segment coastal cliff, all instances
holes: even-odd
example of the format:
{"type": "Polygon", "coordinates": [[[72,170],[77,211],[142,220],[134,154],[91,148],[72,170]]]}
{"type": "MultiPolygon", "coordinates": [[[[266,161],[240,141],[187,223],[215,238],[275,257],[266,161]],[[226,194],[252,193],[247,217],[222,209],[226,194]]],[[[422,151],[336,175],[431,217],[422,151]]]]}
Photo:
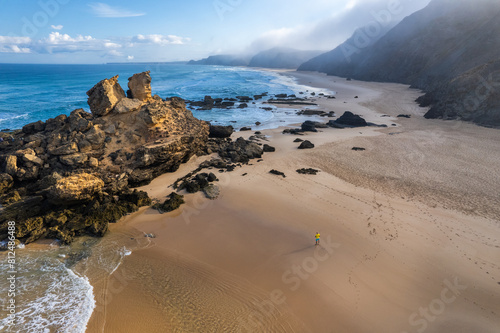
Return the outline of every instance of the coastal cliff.
{"type": "Polygon", "coordinates": [[[15,221],[18,240],[28,243],[43,237],[56,238],[68,243],[76,236],[84,234],[102,235],[107,231],[108,223],[115,222],[124,215],[152,203],[145,192],[131,191],[132,187],[146,184],[159,175],[177,170],[180,164],[190,159],[193,155],[203,153],[206,148],[209,134],[209,126],[206,122],[196,119],[179,98],[164,99],[151,95],[151,78],[148,71],[130,77],[127,92],[118,84],[118,76],[100,82],[87,92],[91,114],[79,108],[68,116],[62,115],[44,122],[40,121],[26,125],[20,130],[3,136],[0,145],[0,200],[5,208],[0,213],[0,240],[6,237],[7,221],[15,221]]]}
{"type": "Polygon", "coordinates": [[[431,110],[426,114],[426,118],[460,119],[474,122],[483,126],[500,127],[500,108],[498,102],[500,91],[498,81],[498,51],[500,47],[500,2],[491,0],[479,0],[474,2],[466,0],[433,0],[427,7],[407,17],[388,32],[382,31],[367,44],[360,45],[353,42],[354,37],[327,54],[314,58],[298,68],[303,71],[320,71],[332,75],[368,81],[405,83],[422,90],[427,94],[418,100],[424,106],[431,106],[431,110]]]}

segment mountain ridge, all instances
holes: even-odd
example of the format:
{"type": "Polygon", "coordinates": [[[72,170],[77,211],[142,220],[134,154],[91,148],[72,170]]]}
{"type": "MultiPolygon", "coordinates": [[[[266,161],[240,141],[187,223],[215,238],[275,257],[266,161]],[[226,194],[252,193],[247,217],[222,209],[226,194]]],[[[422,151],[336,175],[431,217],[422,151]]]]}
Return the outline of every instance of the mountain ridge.
{"type": "MultiPolygon", "coordinates": [[[[497,70],[496,62],[500,48],[500,2],[488,0],[480,0],[473,2],[465,0],[433,0],[423,9],[407,17],[375,42],[354,55],[350,62],[337,58],[327,60],[318,57],[300,66],[298,70],[314,70],[333,75],[368,81],[393,82],[408,84],[425,92],[426,96],[419,99],[422,105],[431,106],[431,110],[425,116],[429,118],[458,119],[469,120],[484,126],[500,127],[500,109],[492,98],[476,96],[477,104],[476,108],[466,107],[468,101],[464,98],[473,99],[469,94],[465,94],[459,85],[460,81],[474,91],[481,87],[482,81],[497,70]],[[485,70],[479,70],[482,65],[487,65],[485,70]],[[470,77],[471,73],[475,73],[476,77],[470,77]],[[449,105],[454,105],[454,110],[450,109],[449,105]]],[[[496,96],[499,89],[496,81],[490,83],[489,96],[496,96]]],[[[496,80],[497,76],[492,74],[491,78],[496,80]]],[[[329,52],[337,51],[342,45],[329,52]]]]}

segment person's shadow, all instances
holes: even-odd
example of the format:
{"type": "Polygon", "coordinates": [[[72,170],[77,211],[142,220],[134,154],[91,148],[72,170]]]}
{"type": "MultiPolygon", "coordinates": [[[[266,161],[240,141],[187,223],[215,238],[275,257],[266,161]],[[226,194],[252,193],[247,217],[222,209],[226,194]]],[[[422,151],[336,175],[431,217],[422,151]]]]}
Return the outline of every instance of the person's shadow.
{"type": "Polygon", "coordinates": [[[310,245],[300,249],[295,250],[285,254],[285,255],[289,255],[302,252],[309,249],[314,248],[317,246],[321,246],[320,244],[316,245],[312,244],[314,245],[310,245]]]}

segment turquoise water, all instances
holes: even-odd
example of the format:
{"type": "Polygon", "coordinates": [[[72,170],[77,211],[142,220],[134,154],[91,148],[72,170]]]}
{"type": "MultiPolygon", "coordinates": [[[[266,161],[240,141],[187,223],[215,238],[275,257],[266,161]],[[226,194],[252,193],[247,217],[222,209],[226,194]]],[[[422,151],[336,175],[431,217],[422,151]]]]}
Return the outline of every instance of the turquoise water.
{"type": "MultiPolygon", "coordinates": [[[[152,92],[164,98],[175,96],[191,100],[201,100],[207,95],[217,98],[229,98],[242,95],[252,96],[266,92],[270,94],[286,93],[290,94],[312,89],[298,85],[291,79],[274,73],[239,67],[207,66],[196,66],[179,63],[161,63],[159,64],[116,64],[94,65],[46,65],[0,64],[0,129],[17,129],[31,122],[53,118],[60,114],[69,114],[73,109],[82,108],[89,111],[86,92],[102,79],[118,75],[120,85],[126,90],[129,77],[136,73],[148,70],[152,72],[152,92]]],[[[278,123],[285,122],[290,113],[285,110],[266,111],[261,109],[262,102],[258,102],[245,109],[229,110],[193,111],[196,117],[218,124],[240,126],[249,126],[258,121],[270,127],[277,127],[278,123]]]]}

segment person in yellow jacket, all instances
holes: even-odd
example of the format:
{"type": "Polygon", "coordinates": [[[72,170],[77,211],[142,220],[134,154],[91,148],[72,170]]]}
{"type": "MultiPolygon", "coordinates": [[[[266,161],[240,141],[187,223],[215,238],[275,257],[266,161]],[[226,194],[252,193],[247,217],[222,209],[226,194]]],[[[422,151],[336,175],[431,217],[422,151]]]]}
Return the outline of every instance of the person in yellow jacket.
{"type": "Polygon", "coordinates": [[[315,236],[316,241],[315,245],[319,245],[320,241],[320,234],[318,231],[317,234],[315,236]]]}

